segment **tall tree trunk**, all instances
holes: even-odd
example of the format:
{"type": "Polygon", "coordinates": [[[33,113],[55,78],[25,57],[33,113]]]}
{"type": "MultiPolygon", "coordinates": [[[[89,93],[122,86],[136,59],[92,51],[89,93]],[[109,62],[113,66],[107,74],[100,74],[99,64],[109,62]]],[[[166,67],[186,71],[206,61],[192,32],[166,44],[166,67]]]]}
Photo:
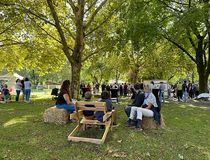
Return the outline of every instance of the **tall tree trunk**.
{"type": "Polygon", "coordinates": [[[196,57],[197,65],[197,69],[199,76],[199,91],[200,93],[204,93],[208,92],[208,83],[207,83],[209,75],[209,69],[208,64],[210,63],[209,59],[208,62],[205,54],[205,49],[203,47],[203,43],[204,37],[199,36],[198,43],[198,47],[196,49],[196,57]]]}
{"type": "Polygon", "coordinates": [[[72,67],[71,68],[72,72],[71,83],[71,97],[75,99],[79,99],[79,92],[80,80],[81,64],[82,63],[72,63],[72,67]]]}
{"type": "Polygon", "coordinates": [[[79,99],[79,93],[80,79],[80,75],[82,64],[81,58],[83,53],[85,43],[84,45],[84,41],[85,40],[84,33],[84,25],[83,21],[84,15],[84,9],[85,1],[84,0],[78,1],[77,9],[75,10],[74,15],[75,13],[76,28],[76,32],[75,43],[73,51],[73,56],[72,54],[73,60],[71,63],[72,67],[72,77],[71,84],[72,82],[71,89],[71,94],[73,98],[79,99]]]}
{"type": "Polygon", "coordinates": [[[207,93],[208,91],[208,76],[205,75],[204,72],[200,72],[202,73],[199,73],[199,92],[202,93],[207,93]]]}

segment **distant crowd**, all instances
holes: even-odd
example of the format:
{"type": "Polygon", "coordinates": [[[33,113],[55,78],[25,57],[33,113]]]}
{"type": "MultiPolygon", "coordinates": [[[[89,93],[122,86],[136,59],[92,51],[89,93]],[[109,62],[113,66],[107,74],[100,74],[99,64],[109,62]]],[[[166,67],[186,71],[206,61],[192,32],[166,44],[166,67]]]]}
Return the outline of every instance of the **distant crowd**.
{"type": "Polygon", "coordinates": [[[170,96],[173,97],[177,98],[179,100],[177,101],[182,101],[186,102],[189,98],[192,99],[198,96],[199,94],[198,85],[194,83],[188,82],[187,84],[187,81],[183,81],[183,82],[180,81],[175,84],[170,86],[168,90],[170,96]]]}
{"type": "MultiPolygon", "coordinates": [[[[22,101],[28,103],[30,99],[31,89],[31,83],[30,81],[27,77],[23,79],[22,80],[18,79],[17,78],[15,88],[16,91],[16,95],[15,100],[18,101],[20,100],[20,95],[22,91],[22,101]]],[[[0,90],[0,101],[5,103],[11,100],[11,99],[10,90],[9,92],[7,84],[2,84],[0,90]]]]}
{"type": "MultiPolygon", "coordinates": [[[[103,83],[101,86],[101,92],[105,91],[105,90],[109,92],[113,91],[114,90],[115,90],[120,93],[118,94],[121,96],[131,96],[134,90],[134,86],[130,84],[125,83],[119,84],[116,83],[112,84],[107,84],[103,83]]],[[[97,83],[92,86],[88,83],[88,84],[81,83],[83,84],[80,84],[80,94],[81,94],[83,98],[85,94],[85,92],[89,91],[93,93],[94,94],[98,94],[100,89],[99,90],[100,85],[98,84],[97,83]]]]}

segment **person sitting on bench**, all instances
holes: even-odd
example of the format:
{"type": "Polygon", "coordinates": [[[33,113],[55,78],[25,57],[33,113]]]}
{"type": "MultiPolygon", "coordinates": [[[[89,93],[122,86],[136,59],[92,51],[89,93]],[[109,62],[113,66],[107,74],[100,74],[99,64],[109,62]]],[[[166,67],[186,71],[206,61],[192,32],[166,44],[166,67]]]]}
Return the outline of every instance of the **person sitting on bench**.
{"type": "MultiPolygon", "coordinates": [[[[83,111],[83,115],[84,115],[86,119],[90,120],[94,119],[94,111],[90,111],[86,110],[87,111],[83,111]]],[[[92,95],[90,91],[87,91],[84,96],[85,96],[85,101],[91,101],[92,95]]],[[[86,103],[85,107],[96,107],[93,105],[87,105],[86,103]]]]}
{"type": "Polygon", "coordinates": [[[71,112],[69,113],[73,113],[75,110],[74,103],[73,103],[71,98],[70,95],[70,82],[69,80],[65,80],[62,84],[61,87],[60,92],[57,99],[56,103],[56,107],[61,109],[65,109],[69,111],[71,112]]]}
{"type": "MultiPolygon", "coordinates": [[[[112,111],[113,107],[112,105],[112,101],[111,101],[109,92],[105,91],[104,90],[101,94],[101,98],[100,102],[106,102],[106,111],[108,112],[112,111]]],[[[102,111],[97,111],[95,115],[97,120],[101,122],[103,122],[103,120],[104,112],[102,111]]]]}

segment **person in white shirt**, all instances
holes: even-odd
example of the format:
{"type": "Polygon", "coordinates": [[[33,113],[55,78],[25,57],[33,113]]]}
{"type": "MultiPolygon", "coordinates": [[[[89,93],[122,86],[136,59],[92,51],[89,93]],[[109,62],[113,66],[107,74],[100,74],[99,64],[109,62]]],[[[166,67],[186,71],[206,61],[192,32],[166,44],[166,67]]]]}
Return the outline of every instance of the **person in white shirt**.
{"type": "Polygon", "coordinates": [[[22,84],[20,79],[17,79],[16,82],[16,101],[19,101],[19,98],[21,90],[22,84]]]}
{"type": "Polygon", "coordinates": [[[144,97],[145,95],[144,100],[142,107],[138,107],[132,106],[129,119],[128,122],[129,124],[133,123],[131,122],[136,119],[136,126],[135,126],[136,128],[141,130],[141,124],[142,118],[143,116],[148,117],[153,117],[154,115],[154,111],[152,110],[156,107],[157,108],[158,106],[156,101],[156,97],[154,95],[151,91],[149,86],[147,85],[148,86],[144,86],[144,92],[145,90],[144,97]]]}
{"type": "Polygon", "coordinates": [[[30,90],[31,84],[28,78],[25,78],[24,83],[24,94],[25,92],[26,103],[28,103],[29,102],[31,89],[30,90]]]}

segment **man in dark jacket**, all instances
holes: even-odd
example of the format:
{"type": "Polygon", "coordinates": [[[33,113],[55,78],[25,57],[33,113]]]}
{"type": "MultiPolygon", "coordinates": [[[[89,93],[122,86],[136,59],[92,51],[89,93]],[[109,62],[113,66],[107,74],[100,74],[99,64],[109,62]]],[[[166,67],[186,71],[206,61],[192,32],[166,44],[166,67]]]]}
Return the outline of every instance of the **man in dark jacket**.
{"type": "Polygon", "coordinates": [[[144,94],[143,87],[143,83],[139,84],[140,83],[136,83],[134,86],[134,88],[136,92],[136,93],[133,103],[125,107],[125,109],[124,109],[127,116],[129,117],[130,115],[131,108],[132,106],[141,107],[142,103],[143,105],[144,99],[144,94]]]}

